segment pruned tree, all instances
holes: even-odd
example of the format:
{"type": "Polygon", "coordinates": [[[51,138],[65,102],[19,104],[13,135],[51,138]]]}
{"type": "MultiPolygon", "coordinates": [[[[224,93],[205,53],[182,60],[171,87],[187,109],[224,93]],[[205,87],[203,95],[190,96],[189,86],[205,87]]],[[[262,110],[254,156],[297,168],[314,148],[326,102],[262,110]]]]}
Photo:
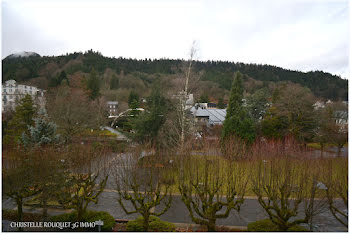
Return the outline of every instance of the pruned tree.
{"type": "Polygon", "coordinates": [[[279,156],[281,157],[273,157],[268,160],[258,159],[252,168],[255,172],[252,178],[252,187],[253,191],[257,197],[259,203],[266,213],[271,221],[278,226],[281,231],[285,231],[294,226],[304,223],[309,224],[312,228],[312,218],[324,210],[325,204],[325,195],[324,190],[319,189],[317,185],[320,178],[320,171],[316,163],[306,159],[294,159],[287,157],[279,156]],[[311,167],[311,162],[314,165],[311,167]]]}
{"type": "Polygon", "coordinates": [[[215,156],[207,156],[195,158],[188,155],[185,165],[184,175],[182,179],[180,178],[179,190],[181,194],[182,200],[186,206],[190,214],[192,221],[198,224],[207,226],[208,231],[216,231],[215,227],[217,219],[227,218],[232,210],[240,211],[240,208],[244,201],[244,196],[248,181],[248,174],[244,167],[239,167],[236,162],[228,160],[215,156]]]}
{"type": "Polygon", "coordinates": [[[37,161],[31,159],[31,155],[27,152],[17,148],[10,151],[3,152],[2,173],[2,188],[3,194],[9,197],[14,199],[17,205],[17,220],[22,222],[23,212],[23,207],[24,199],[32,196],[40,192],[40,187],[38,182],[36,179],[34,171],[38,168],[37,161]]]}
{"type": "Polygon", "coordinates": [[[51,201],[57,201],[58,197],[67,177],[65,163],[65,155],[60,152],[57,148],[51,145],[47,145],[39,147],[31,148],[27,148],[28,152],[30,152],[30,160],[35,161],[35,167],[32,168],[32,172],[37,185],[40,191],[35,199],[39,201],[39,205],[42,209],[42,214],[43,220],[46,220],[48,216],[48,203],[51,201]]]}
{"type": "Polygon", "coordinates": [[[340,158],[336,159],[325,159],[326,161],[327,167],[323,177],[322,181],[325,187],[327,194],[327,200],[329,209],[332,214],[336,220],[347,228],[348,228],[348,163],[347,158],[340,158]]]}
{"type": "Polygon", "coordinates": [[[157,161],[151,156],[145,156],[139,162],[138,159],[141,152],[137,150],[135,152],[124,157],[116,164],[114,169],[116,181],[116,188],[119,196],[117,201],[127,215],[137,213],[143,217],[143,231],[148,231],[150,216],[160,216],[166,212],[170,207],[172,201],[171,180],[171,173],[164,168],[158,163],[162,155],[157,155],[157,161]],[[133,208],[131,210],[126,207],[125,202],[130,202],[133,208]],[[165,206],[158,212],[154,210],[162,204],[165,206]]]}
{"type": "Polygon", "coordinates": [[[109,172],[109,165],[106,160],[106,158],[108,151],[104,148],[99,148],[88,146],[80,147],[82,146],[73,146],[72,148],[67,150],[66,153],[71,157],[66,157],[66,165],[68,169],[68,174],[63,186],[63,188],[59,196],[59,202],[65,207],[69,206],[77,211],[77,221],[82,221],[82,220],[90,202],[97,204],[99,195],[104,191],[107,183],[109,172]]]}

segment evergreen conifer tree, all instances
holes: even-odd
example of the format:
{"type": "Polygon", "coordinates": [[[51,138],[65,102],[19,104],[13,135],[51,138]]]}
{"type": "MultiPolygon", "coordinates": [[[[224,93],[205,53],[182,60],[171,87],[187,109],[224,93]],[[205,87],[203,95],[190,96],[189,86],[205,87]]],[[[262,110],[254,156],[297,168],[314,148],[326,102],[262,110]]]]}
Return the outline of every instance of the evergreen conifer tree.
{"type": "Polygon", "coordinates": [[[243,106],[243,101],[242,103],[243,95],[242,73],[236,71],[232,85],[228,107],[226,117],[223,126],[222,135],[222,139],[225,140],[232,136],[240,138],[248,143],[252,143],[255,138],[255,132],[254,123],[247,113],[247,112],[243,106]]]}
{"type": "Polygon", "coordinates": [[[22,136],[21,141],[22,142],[24,146],[28,147],[29,146],[36,146],[34,145],[40,146],[50,144],[58,143],[59,141],[60,135],[55,133],[57,132],[56,131],[57,127],[55,123],[51,122],[49,122],[47,114],[45,109],[43,107],[39,112],[37,118],[33,118],[34,124],[34,126],[28,126],[29,133],[22,132],[22,136]]]}
{"type": "Polygon", "coordinates": [[[139,98],[138,94],[132,91],[131,91],[128,98],[128,102],[129,108],[134,109],[138,108],[140,104],[139,102],[139,98]]]}
{"type": "Polygon", "coordinates": [[[20,139],[22,133],[28,129],[27,126],[29,126],[33,124],[33,118],[36,112],[36,107],[35,109],[34,103],[30,95],[28,94],[23,98],[21,99],[15,109],[15,113],[14,117],[10,120],[6,129],[5,128],[4,144],[17,144],[19,139],[20,139]]]}
{"type": "Polygon", "coordinates": [[[90,75],[87,81],[87,88],[89,92],[89,95],[90,99],[94,100],[100,96],[100,82],[97,76],[96,72],[94,68],[91,69],[90,75]]]}
{"type": "Polygon", "coordinates": [[[140,115],[134,122],[135,134],[135,139],[141,142],[148,141],[155,142],[160,128],[164,124],[165,120],[165,116],[167,109],[166,100],[162,94],[159,85],[155,84],[152,89],[152,91],[147,103],[147,110],[140,115]]]}

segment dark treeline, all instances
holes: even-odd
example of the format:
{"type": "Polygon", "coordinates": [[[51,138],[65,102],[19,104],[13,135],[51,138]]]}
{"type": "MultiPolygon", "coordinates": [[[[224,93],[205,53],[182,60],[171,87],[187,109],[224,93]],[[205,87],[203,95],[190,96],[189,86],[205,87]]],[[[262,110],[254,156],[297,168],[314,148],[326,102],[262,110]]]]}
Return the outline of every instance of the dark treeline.
{"type": "MultiPolygon", "coordinates": [[[[134,72],[138,72],[148,74],[175,74],[181,71],[183,60],[177,59],[144,59],[140,60],[128,58],[113,58],[105,57],[99,52],[90,50],[84,53],[77,52],[60,56],[53,56],[18,58],[6,58],[2,61],[3,77],[3,81],[11,79],[18,81],[23,81],[40,76],[39,72],[45,70],[48,64],[56,64],[60,70],[64,70],[68,74],[72,74],[78,71],[86,72],[90,72],[93,66],[97,72],[102,73],[108,68],[112,69],[119,74],[123,73],[125,75],[134,72]]],[[[348,81],[332,74],[319,71],[312,71],[307,73],[285,69],[275,66],[267,65],[238,63],[226,61],[197,61],[195,68],[198,72],[202,71],[201,80],[208,80],[217,83],[221,88],[229,90],[231,86],[232,78],[234,72],[239,71],[247,76],[259,81],[268,82],[290,81],[308,87],[318,97],[335,100],[347,100],[348,96],[348,81]]],[[[48,70],[45,76],[53,76],[48,70]]]]}

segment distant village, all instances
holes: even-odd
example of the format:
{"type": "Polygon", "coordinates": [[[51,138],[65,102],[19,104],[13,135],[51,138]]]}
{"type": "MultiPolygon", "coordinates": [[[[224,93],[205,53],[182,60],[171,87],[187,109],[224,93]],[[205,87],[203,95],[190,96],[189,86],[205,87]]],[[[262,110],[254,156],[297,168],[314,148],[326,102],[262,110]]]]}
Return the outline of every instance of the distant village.
{"type": "MultiPolygon", "coordinates": [[[[218,109],[216,103],[196,103],[193,94],[189,94],[186,103],[186,109],[189,116],[193,121],[195,126],[199,129],[204,126],[209,128],[218,125],[222,125],[225,119],[227,104],[225,104],[225,109],[218,109]]],[[[2,86],[2,112],[9,110],[13,110],[20,99],[22,99],[27,93],[31,96],[35,104],[40,107],[45,107],[45,93],[46,91],[33,86],[19,84],[14,80],[7,80],[2,86]]],[[[118,101],[106,101],[106,108],[109,114],[108,119],[115,119],[126,114],[129,111],[118,112],[118,101]]],[[[338,125],[346,127],[348,123],[348,111],[336,111],[334,114],[334,120],[338,125]]],[[[313,105],[315,109],[325,108],[328,105],[334,103],[330,100],[324,101],[319,100],[313,105]]],[[[173,95],[173,98],[178,98],[180,95],[173,95]]],[[[246,100],[243,98],[243,105],[246,105],[246,100]]],[[[146,99],[142,99],[141,102],[146,102],[146,99]]],[[[345,105],[349,102],[343,101],[345,105]]],[[[266,105],[271,105],[271,103],[266,103],[266,105]]]]}

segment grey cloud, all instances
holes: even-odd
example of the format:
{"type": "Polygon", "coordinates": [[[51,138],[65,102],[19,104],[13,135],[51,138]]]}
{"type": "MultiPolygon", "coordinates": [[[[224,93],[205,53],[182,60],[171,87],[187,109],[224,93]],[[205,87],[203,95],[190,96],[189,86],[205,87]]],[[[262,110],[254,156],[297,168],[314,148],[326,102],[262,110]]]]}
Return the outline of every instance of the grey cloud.
{"type": "Polygon", "coordinates": [[[19,12],[14,9],[6,2],[2,2],[2,58],[3,58],[10,54],[23,51],[32,51],[38,53],[42,55],[49,55],[56,54],[60,49],[64,48],[66,43],[55,38],[49,36],[38,27],[32,23],[29,19],[25,17],[19,12]]]}

